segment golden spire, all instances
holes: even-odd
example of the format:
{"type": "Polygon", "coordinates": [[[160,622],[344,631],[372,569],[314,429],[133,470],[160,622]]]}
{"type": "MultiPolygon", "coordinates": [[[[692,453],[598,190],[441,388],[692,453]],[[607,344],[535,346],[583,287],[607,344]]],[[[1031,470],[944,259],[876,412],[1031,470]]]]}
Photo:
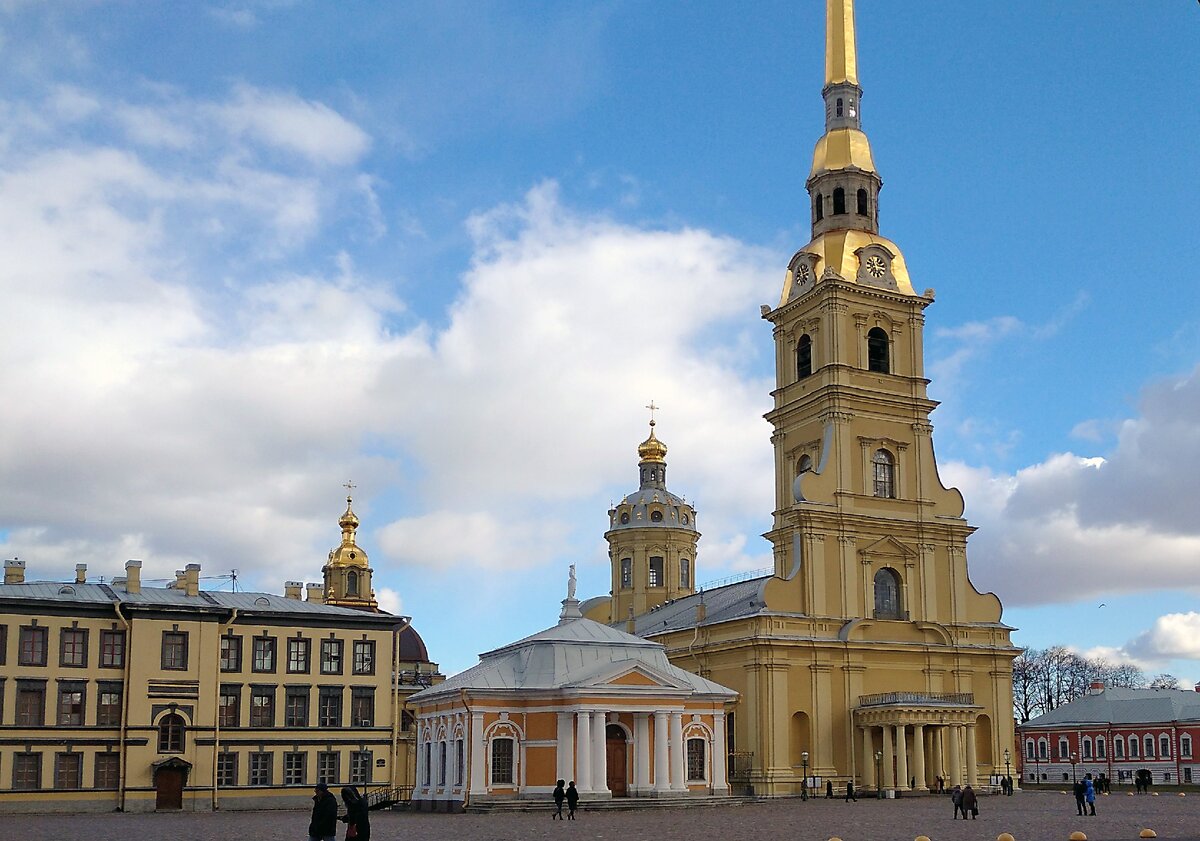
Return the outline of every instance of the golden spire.
{"type": "Polygon", "coordinates": [[[827,28],[825,85],[830,85],[842,83],[858,84],[853,0],[827,0],[827,28]]]}
{"type": "Polygon", "coordinates": [[[638,446],[639,462],[648,462],[665,463],[667,448],[655,435],[654,428],[656,424],[653,413],[660,408],[652,401],[645,407],[651,411],[650,430],[649,437],[638,446]]]}

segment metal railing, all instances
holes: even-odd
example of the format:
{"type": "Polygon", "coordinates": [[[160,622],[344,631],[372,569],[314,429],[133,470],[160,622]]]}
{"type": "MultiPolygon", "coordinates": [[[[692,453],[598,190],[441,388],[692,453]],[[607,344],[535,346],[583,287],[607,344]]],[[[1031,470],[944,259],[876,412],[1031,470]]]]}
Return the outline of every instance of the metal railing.
{"type": "Polygon", "coordinates": [[[704,582],[700,585],[699,590],[704,591],[755,578],[763,577],[774,573],[774,567],[767,567],[759,569],[751,570],[704,582]]]}
{"type": "Polygon", "coordinates": [[[367,790],[365,797],[367,801],[369,810],[373,810],[388,807],[396,803],[407,803],[411,798],[413,786],[384,786],[367,790]]]}
{"type": "Polygon", "coordinates": [[[913,704],[911,705],[946,705],[967,706],[974,705],[974,698],[973,693],[939,693],[917,692],[892,692],[859,696],[858,703],[860,707],[913,704]]]}
{"type": "Polygon", "coordinates": [[[754,751],[733,751],[728,754],[728,779],[732,782],[745,782],[749,780],[753,765],[754,751]]]}

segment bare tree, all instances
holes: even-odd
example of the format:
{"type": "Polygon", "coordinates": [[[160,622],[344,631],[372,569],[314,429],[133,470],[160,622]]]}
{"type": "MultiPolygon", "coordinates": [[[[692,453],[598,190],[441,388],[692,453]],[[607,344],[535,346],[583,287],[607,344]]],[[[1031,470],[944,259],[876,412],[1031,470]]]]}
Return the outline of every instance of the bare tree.
{"type": "Polygon", "coordinates": [[[1180,689],[1180,684],[1179,679],[1168,673],[1161,673],[1154,677],[1150,683],[1149,688],[1154,689],[1180,689]]]}
{"type": "MultiPolygon", "coordinates": [[[[1141,688],[1147,684],[1146,675],[1135,666],[1128,664],[1115,665],[1102,658],[1085,658],[1061,645],[1045,649],[1026,649],[1013,662],[1013,689],[1014,715],[1022,722],[1043,714],[1086,694],[1093,682],[1100,682],[1110,687],[1141,688]]],[[[1163,675],[1174,687],[1179,682],[1169,675],[1163,675]]]]}

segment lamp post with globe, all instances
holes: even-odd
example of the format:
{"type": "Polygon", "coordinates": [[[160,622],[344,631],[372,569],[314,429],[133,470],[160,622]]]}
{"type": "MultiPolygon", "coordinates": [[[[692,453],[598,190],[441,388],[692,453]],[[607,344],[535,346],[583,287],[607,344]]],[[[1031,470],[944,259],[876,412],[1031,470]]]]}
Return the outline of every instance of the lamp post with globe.
{"type": "Polygon", "coordinates": [[[876,766],[877,799],[883,799],[884,797],[882,774],[882,763],[883,755],[882,751],[876,751],[874,755],[876,766]]]}
{"type": "Polygon", "coordinates": [[[802,765],[804,778],[804,782],[802,786],[802,800],[808,800],[808,791],[810,782],[807,773],[809,757],[809,753],[805,750],[802,754],[802,765]]]}
{"type": "Polygon", "coordinates": [[[1012,795],[1011,789],[1008,788],[1008,780],[1011,776],[1011,767],[1010,763],[1011,759],[1011,755],[1010,751],[1007,747],[1004,751],[1004,756],[1006,768],[1005,787],[1005,794],[1012,795]]]}

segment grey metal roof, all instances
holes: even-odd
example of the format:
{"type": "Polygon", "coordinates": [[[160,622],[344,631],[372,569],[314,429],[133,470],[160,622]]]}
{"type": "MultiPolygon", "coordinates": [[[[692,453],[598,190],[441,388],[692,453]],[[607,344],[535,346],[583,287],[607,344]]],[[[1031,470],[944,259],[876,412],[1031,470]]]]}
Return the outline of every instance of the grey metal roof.
{"type": "Polygon", "coordinates": [[[182,589],[156,587],[144,587],[137,593],[128,593],[120,585],[82,584],[55,582],[29,582],[20,584],[0,584],[0,600],[56,602],[84,605],[107,605],[116,601],[124,605],[212,609],[232,608],[259,613],[353,617],[390,616],[389,614],[374,614],[350,608],[286,598],[280,595],[256,592],[232,592],[201,590],[199,596],[190,596],[182,589]]]}
{"type": "Polygon", "coordinates": [[[686,695],[698,694],[733,699],[737,692],[672,665],[668,660],[663,646],[585,618],[567,621],[498,649],[482,654],[479,664],[411,697],[409,702],[421,702],[465,690],[530,690],[551,691],[603,685],[605,676],[638,668],[660,679],[660,686],[621,686],[622,691],[657,693],[672,691],[686,695]]]}
{"type": "Polygon", "coordinates": [[[1133,689],[1113,687],[1099,693],[1083,696],[1019,726],[1032,728],[1065,725],[1116,724],[1131,725],[1180,721],[1200,721],[1200,693],[1188,690],[1150,689],[1133,689]]]}
{"type": "Polygon", "coordinates": [[[609,529],[616,530],[642,528],[666,528],[696,531],[695,512],[691,505],[682,498],[661,487],[647,486],[630,493],[624,497],[618,505],[631,505],[632,515],[629,523],[621,523],[619,516],[614,515],[609,529]],[[666,506],[671,512],[660,521],[651,520],[650,505],[656,503],[666,506]],[[686,524],[681,521],[685,517],[689,520],[686,524]]]}
{"type": "MultiPolygon", "coordinates": [[[[709,624],[752,616],[765,611],[764,589],[771,576],[762,576],[686,596],[664,604],[634,618],[634,632],[640,636],[647,636],[695,627],[697,606],[703,598],[706,614],[703,624],[709,624]]],[[[624,627],[623,623],[618,622],[613,625],[624,627]]]]}

